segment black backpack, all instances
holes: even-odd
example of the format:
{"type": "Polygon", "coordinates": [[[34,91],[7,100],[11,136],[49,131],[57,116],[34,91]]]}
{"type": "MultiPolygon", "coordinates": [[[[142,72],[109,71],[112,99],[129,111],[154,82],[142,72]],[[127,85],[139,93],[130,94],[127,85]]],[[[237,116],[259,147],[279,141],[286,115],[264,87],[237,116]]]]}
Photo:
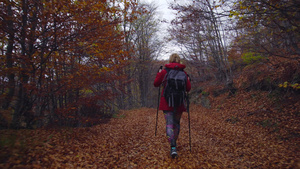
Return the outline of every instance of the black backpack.
{"type": "Polygon", "coordinates": [[[165,86],[163,95],[165,98],[169,106],[170,107],[174,107],[174,109],[175,111],[177,107],[185,103],[186,93],[187,76],[183,70],[181,69],[172,69],[166,68],[167,73],[165,77],[165,86]]]}

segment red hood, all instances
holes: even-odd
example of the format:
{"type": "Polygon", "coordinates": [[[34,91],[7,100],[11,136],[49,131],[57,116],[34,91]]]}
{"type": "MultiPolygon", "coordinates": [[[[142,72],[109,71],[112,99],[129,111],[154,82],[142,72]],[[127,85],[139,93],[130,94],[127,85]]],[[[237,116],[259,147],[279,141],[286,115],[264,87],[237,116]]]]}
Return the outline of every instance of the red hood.
{"type": "Polygon", "coordinates": [[[166,68],[175,69],[184,69],[186,66],[182,64],[178,63],[170,63],[165,65],[166,68]]]}

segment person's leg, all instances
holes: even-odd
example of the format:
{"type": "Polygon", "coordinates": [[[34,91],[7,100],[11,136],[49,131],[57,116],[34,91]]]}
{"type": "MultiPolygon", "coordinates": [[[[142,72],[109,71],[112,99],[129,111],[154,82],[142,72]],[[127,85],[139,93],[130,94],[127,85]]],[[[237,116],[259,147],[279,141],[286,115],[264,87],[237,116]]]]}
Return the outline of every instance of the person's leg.
{"type": "Polygon", "coordinates": [[[182,114],[182,112],[177,112],[175,113],[171,111],[164,111],[164,115],[166,122],[166,132],[168,139],[168,140],[172,147],[176,147],[176,142],[178,138],[180,131],[180,121],[182,114]]]}
{"type": "Polygon", "coordinates": [[[169,142],[171,147],[171,151],[170,154],[172,158],[173,158],[177,157],[176,142],[177,141],[180,130],[180,120],[182,113],[183,112],[175,113],[171,111],[164,111],[164,115],[166,120],[166,132],[168,139],[169,142]]]}
{"type": "Polygon", "coordinates": [[[164,116],[166,121],[166,133],[168,140],[171,145],[171,146],[175,147],[176,145],[175,135],[174,130],[174,113],[171,111],[162,111],[164,112],[164,116]]]}
{"type": "Polygon", "coordinates": [[[182,114],[182,112],[176,112],[174,116],[174,121],[173,119],[174,124],[173,122],[174,126],[174,137],[176,141],[177,141],[180,131],[180,121],[182,114]]]}

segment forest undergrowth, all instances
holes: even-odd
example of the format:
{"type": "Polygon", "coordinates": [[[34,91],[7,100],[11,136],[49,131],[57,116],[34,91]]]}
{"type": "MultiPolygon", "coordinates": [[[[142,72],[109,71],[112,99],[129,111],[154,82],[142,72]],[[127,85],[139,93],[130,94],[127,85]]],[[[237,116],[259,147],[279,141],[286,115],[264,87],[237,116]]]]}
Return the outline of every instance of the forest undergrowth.
{"type": "Polygon", "coordinates": [[[165,120],[160,110],[158,120],[157,136],[155,136],[155,125],[156,109],[145,108],[126,111],[122,111],[107,122],[92,127],[80,128],[67,128],[24,130],[0,130],[1,142],[0,168],[300,168],[299,155],[299,100],[290,98],[290,101],[279,104],[266,93],[254,91],[250,92],[239,92],[230,98],[225,94],[215,98],[210,96],[212,108],[208,109],[198,105],[192,105],[190,110],[191,124],[191,152],[189,146],[188,113],[183,114],[181,122],[181,131],[178,142],[179,159],[173,159],[169,158],[169,146],[165,133],[165,120]]]}

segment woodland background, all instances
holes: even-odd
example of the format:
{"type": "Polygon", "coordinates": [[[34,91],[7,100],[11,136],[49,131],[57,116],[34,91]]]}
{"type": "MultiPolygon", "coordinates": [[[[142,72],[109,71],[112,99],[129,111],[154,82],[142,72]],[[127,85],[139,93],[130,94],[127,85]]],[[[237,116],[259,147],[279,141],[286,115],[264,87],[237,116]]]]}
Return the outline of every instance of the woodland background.
{"type": "MultiPolygon", "coordinates": [[[[5,150],[1,157],[1,162],[5,163],[13,154],[11,149],[19,148],[15,145],[17,137],[7,133],[18,133],[22,128],[29,132],[45,128],[78,127],[90,127],[119,117],[123,110],[135,110],[143,107],[156,108],[158,89],[153,87],[153,81],[159,67],[168,62],[157,59],[164,51],[168,43],[176,44],[180,48],[183,64],[187,65],[186,71],[190,74],[193,88],[189,95],[193,106],[200,105],[204,108],[226,112],[241,103],[231,101],[231,98],[254,99],[253,102],[243,105],[237,110],[230,111],[224,120],[233,124],[240,122],[243,115],[269,117],[253,121],[256,125],[277,131],[283,129],[285,134],[280,133],[281,139],[293,141],[293,148],[299,148],[299,107],[300,72],[299,68],[300,54],[299,44],[300,34],[300,4],[294,0],[217,0],[201,0],[171,1],[170,8],[177,12],[175,19],[171,21],[166,37],[160,34],[160,25],[166,21],[158,18],[156,4],[148,4],[135,0],[101,0],[97,1],[85,0],[48,1],[30,0],[5,0],[0,2],[0,103],[1,149],[5,150]],[[260,98],[268,100],[263,105],[260,98]]],[[[294,165],[299,157],[296,149],[292,157],[294,165]]]]}

